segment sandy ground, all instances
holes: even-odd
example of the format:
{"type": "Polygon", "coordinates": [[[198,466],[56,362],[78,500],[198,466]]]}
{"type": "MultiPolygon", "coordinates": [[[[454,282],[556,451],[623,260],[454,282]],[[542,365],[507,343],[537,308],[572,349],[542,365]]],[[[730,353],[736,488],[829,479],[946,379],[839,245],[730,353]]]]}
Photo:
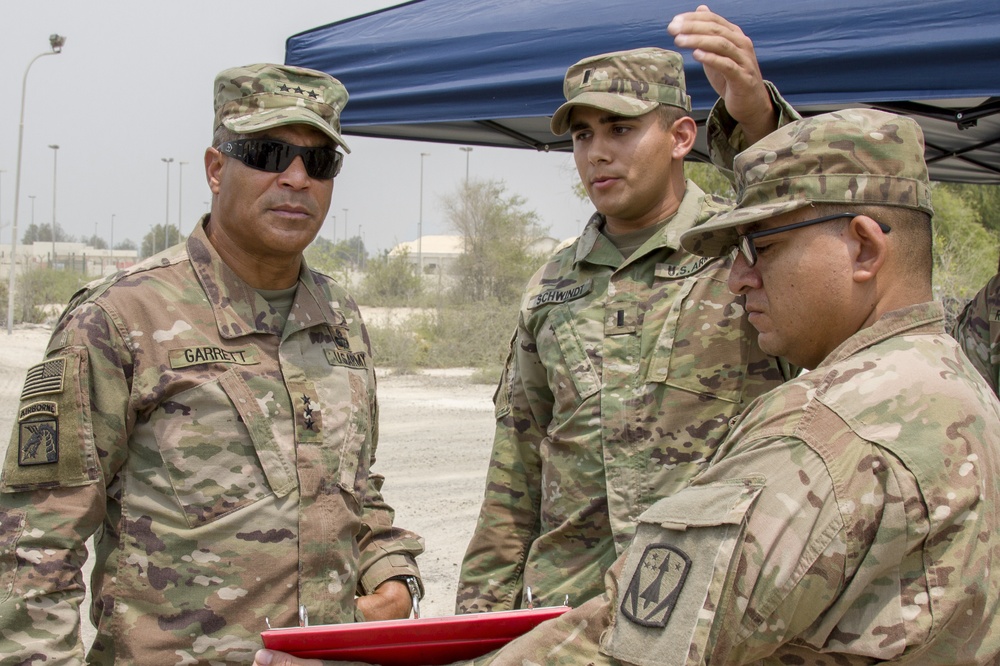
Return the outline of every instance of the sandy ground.
{"type": "MultiPolygon", "coordinates": [[[[418,532],[425,538],[426,552],[418,559],[426,587],[425,599],[420,603],[424,617],[452,615],[460,561],[475,524],[491,447],[493,428],[492,394],[494,386],[471,383],[469,370],[444,370],[397,376],[390,371],[379,372],[379,393],[381,409],[379,452],[375,469],[386,477],[383,493],[396,510],[396,524],[418,532]]],[[[5,453],[26,369],[41,360],[49,334],[49,329],[21,327],[9,334],[0,331],[0,453],[5,453]]],[[[92,636],[89,620],[84,620],[84,637],[92,636]]]]}

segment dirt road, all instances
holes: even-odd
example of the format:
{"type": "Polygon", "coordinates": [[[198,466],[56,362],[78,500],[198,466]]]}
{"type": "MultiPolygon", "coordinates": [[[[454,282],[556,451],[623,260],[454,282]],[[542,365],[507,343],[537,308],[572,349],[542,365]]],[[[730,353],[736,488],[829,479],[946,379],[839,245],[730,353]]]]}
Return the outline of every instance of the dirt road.
{"type": "MultiPolygon", "coordinates": [[[[381,408],[379,456],[375,468],[387,478],[383,493],[396,510],[396,524],[418,532],[426,539],[426,551],[419,560],[427,591],[421,606],[424,616],[452,615],[459,564],[476,521],[491,446],[493,429],[492,386],[470,382],[470,371],[449,370],[407,375],[380,372],[378,388],[381,408]]],[[[0,331],[0,454],[5,451],[26,369],[41,360],[49,331],[43,328],[17,328],[10,336],[0,331]]],[[[85,638],[92,633],[84,620],[85,638]]]]}

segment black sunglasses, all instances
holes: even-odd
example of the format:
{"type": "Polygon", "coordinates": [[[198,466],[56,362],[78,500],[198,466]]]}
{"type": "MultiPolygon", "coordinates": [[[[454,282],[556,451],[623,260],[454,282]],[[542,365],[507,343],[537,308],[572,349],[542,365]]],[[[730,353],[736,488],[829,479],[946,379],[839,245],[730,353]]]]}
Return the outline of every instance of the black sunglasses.
{"type": "Polygon", "coordinates": [[[248,167],[272,173],[282,173],[289,167],[295,158],[301,156],[309,177],[316,179],[332,179],[339,173],[343,162],[343,154],[329,146],[304,147],[272,139],[255,139],[251,138],[224,142],[218,148],[219,152],[238,159],[248,167]]]}
{"type": "MultiPolygon", "coordinates": [[[[773,228],[739,235],[737,239],[736,247],[743,256],[750,268],[756,264],[758,257],[757,250],[754,244],[754,239],[788,231],[837,219],[857,217],[856,213],[846,213],[846,212],[813,219],[773,228]]],[[[888,234],[892,228],[882,222],[877,222],[882,232],[888,234]]]]}

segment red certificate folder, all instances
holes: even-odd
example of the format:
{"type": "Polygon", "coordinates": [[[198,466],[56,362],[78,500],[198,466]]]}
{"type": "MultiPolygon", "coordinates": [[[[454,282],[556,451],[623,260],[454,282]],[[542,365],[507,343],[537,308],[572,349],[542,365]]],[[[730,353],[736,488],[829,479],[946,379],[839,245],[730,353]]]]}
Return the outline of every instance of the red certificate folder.
{"type": "Polygon", "coordinates": [[[477,657],[499,648],[544,621],[556,617],[570,609],[567,605],[529,609],[440,617],[273,629],[261,632],[264,647],[307,658],[365,662],[382,666],[439,665],[477,657]]]}

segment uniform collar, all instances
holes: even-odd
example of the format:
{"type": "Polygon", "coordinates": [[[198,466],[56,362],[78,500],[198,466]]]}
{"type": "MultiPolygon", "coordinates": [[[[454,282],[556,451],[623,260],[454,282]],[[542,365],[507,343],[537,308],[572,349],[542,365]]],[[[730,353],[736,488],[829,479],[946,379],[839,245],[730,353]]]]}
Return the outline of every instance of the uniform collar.
{"type": "Polygon", "coordinates": [[[944,334],[944,309],[940,303],[931,301],[912,305],[885,313],[874,324],[859,331],[847,339],[836,348],[818,365],[817,369],[837,363],[867,348],[893,337],[904,334],[944,334]]]}
{"type": "MultiPolygon", "coordinates": [[[[693,181],[687,179],[684,194],[676,212],[659,222],[667,221],[666,225],[649,239],[632,255],[639,258],[654,249],[667,248],[676,251],[681,247],[680,238],[683,233],[701,222],[702,205],[705,194],[693,181]]],[[[600,231],[606,219],[601,213],[594,213],[583,231],[577,244],[576,262],[588,261],[592,263],[616,266],[621,262],[621,255],[614,246],[600,231]]]]}
{"type": "Polygon", "coordinates": [[[205,215],[187,240],[186,247],[192,267],[214,312],[220,336],[226,340],[250,334],[268,334],[282,336],[321,323],[343,325],[346,317],[336,309],[341,305],[327,302],[303,258],[298,281],[298,288],[287,322],[269,306],[267,302],[257,291],[238,276],[222,259],[208,239],[204,228],[209,216],[205,215]]]}

